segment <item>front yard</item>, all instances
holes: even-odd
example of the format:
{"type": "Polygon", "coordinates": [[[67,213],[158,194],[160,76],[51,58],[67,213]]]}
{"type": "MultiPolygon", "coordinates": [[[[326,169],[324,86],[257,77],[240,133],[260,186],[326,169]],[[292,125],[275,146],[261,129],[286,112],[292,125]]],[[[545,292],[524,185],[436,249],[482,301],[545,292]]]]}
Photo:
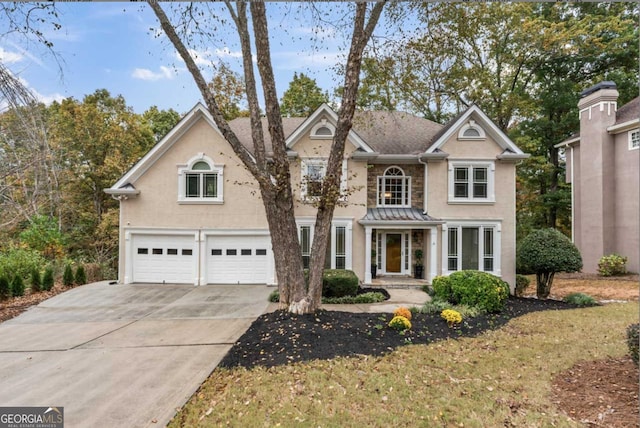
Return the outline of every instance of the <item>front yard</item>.
{"type": "MultiPolygon", "coordinates": [[[[422,426],[464,427],[577,426],[589,422],[594,426],[619,427],[638,426],[638,371],[629,358],[625,337],[626,326],[638,320],[638,285],[636,280],[634,301],[584,309],[552,310],[530,313],[513,319],[499,329],[485,332],[475,338],[465,337],[435,341],[429,344],[400,346],[381,356],[368,355],[368,349],[362,348],[361,355],[308,361],[270,367],[217,369],[176,416],[169,426],[381,426],[401,423],[422,426]]],[[[618,299],[620,295],[598,297],[600,283],[588,284],[591,279],[575,279],[584,292],[600,298],[618,299]]],[[[559,278],[551,292],[568,294],[576,285],[559,278]]],[[[258,342],[252,346],[258,356],[246,354],[248,358],[266,357],[273,349],[258,342]]],[[[291,355],[290,342],[281,344],[283,356],[291,355]]],[[[632,290],[634,282],[630,281],[612,289],[632,290]]],[[[300,347],[298,354],[314,344],[310,343],[300,347]]],[[[370,314],[375,327],[377,314],[370,314]]]]}

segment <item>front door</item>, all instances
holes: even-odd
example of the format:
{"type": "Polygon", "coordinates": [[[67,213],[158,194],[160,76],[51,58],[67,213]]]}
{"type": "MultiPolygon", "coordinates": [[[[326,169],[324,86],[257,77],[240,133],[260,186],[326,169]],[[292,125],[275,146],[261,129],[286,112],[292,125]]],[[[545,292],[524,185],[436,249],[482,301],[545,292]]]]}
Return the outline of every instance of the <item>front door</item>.
{"type": "Polygon", "coordinates": [[[386,233],[386,262],[385,269],[387,273],[401,273],[402,269],[402,233],[386,233]]]}

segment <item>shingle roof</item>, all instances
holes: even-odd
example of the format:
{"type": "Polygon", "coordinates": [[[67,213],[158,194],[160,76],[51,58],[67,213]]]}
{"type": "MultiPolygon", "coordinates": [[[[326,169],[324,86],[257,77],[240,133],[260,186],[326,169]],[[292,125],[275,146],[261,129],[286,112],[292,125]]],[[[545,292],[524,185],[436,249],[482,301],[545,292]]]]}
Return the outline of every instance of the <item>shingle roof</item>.
{"type": "Polygon", "coordinates": [[[426,151],[430,145],[434,137],[443,126],[438,123],[403,112],[379,111],[359,111],[354,115],[353,124],[353,130],[361,137],[376,151],[382,154],[417,154],[426,151]]]}
{"type": "Polygon", "coordinates": [[[618,109],[616,113],[616,124],[623,123],[640,117],[640,97],[637,97],[632,100],[618,109]]]}
{"type": "MultiPolygon", "coordinates": [[[[374,150],[382,154],[416,154],[424,152],[434,140],[433,138],[443,126],[439,124],[404,112],[374,111],[359,111],[354,114],[352,130],[362,138],[374,150]]],[[[245,147],[253,151],[250,122],[250,118],[237,118],[230,122],[230,126],[245,147]]],[[[286,138],[294,132],[307,118],[283,118],[283,129],[286,138]]],[[[271,152],[271,142],[266,117],[262,121],[264,131],[266,151],[271,152]]]]}
{"type": "MultiPolygon", "coordinates": [[[[241,142],[250,152],[253,152],[252,130],[251,129],[250,118],[237,118],[228,123],[241,142]]],[[[298,128],[303,123],[306,118],[294,117],[296,118],[283,118],[283,130],[286,138],[298,128]]],[[[272,150],[271,138],[268,129],[268,123],[266,118],[262,118],[262,121],[266,152],[271,152],[272,150]]]]}

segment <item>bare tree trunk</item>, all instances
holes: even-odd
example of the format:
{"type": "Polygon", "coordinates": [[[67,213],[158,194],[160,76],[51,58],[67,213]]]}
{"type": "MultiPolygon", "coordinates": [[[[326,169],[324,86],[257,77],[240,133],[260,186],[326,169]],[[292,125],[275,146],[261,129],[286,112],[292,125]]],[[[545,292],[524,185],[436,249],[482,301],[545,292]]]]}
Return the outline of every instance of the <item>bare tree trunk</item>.
{"type": "Polygon", "coordinates": [[[308,296],[310,305],[309,311],[316,311],[321,306],[322,282],[322,275],[325,264],[326,250],[335,206],[340,196],[340,186],[345,145],[347,137],[352,127],[352,121],[355,110],[363,52],[371,36],[384,7],[384,2],[377,3],[373,6],[368,21],[366,19],[367,3],[356,4],[356,12],[350,50],[345,71],[345,81],[341,107],[338,116],[338,122],[328,162],[326,175],[323,184],[322,194],[317,211],[311,255],[308,296]]]}

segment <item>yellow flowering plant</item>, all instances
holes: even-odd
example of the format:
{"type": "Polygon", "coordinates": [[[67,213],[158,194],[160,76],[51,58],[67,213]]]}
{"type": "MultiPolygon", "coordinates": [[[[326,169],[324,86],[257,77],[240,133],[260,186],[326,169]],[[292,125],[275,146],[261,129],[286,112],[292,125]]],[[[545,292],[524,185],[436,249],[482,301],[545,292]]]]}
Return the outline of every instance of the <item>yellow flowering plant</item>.
{"type": "Polygon", "coordinates": [[[388,325],[390,327],[399,331],[403,331],[411,329],[411,323],[408,319],[403,316],[394,316],[388,325]]]}
{"type": "Polygon", "coordinates": [[[396,316],[401,316],[407,319],[407,320],[411,320],[412,316],[411,312],[408,308],[404,307],[398,307],[398,308],[394,310],[393,315],[396,316]]]}
{"type": "Polygon", "coordinates": [[[462,322],[462,318],[461,314],[457,311],[450,309],[446,309],[441,312],[441,317],[446,320],[449,327],[452,327],[462,322]]]}

